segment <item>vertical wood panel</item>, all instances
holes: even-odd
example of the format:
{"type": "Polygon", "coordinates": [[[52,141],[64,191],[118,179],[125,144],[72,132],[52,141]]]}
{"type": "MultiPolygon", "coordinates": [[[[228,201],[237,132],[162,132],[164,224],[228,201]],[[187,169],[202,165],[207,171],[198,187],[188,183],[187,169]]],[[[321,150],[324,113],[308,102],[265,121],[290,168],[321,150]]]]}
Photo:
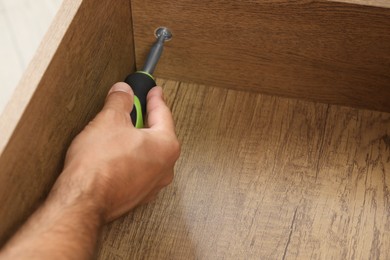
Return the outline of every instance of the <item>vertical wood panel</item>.
{"type": "Polygon", "coordinates": [[[160,0],[132,0],[137,66],[141,67],[150,45],[155,39],[151,32],[157,27],[163,25],[171,28],[174,35],[173,40],[166,44],[166,51],[156,71],[156,75],[181,81],[187,81],[241,90],[252,91],[313,100],[329,103],[370,108],[379,110],[390,111],[390,9],[387,4],[380,7],[369,6],[373,1],[350,0],[356,4],[325,0],[309,1],[267,0],[221,1],[215,0],[206,2],[187,0],[172,1],[160,0]]]}
{"type": "Polygon", "coordinates": [[[130,6],[128,0],[109,1],[85,0],[74,1],[68,0],[64,3],[32,62],[24,75],[11,100],[0,118],[0,205],[0,245],[31,212],[45,196],[61,170],[66,149],[73,138],[96,113],[102,106],[106,93],[113,83],[121,80],[134,69],[134,55],[130,6]]]}

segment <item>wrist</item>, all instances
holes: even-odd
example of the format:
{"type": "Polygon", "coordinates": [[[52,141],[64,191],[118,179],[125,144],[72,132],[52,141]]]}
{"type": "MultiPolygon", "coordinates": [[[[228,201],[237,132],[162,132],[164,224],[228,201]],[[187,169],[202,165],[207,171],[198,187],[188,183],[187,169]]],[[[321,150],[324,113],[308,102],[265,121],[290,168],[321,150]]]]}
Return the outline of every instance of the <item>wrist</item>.
{"type": "Polygon", "coordinates": [[[82,166],[69,166],[64,169],[54,185],[48,197],[47,203],[54,203],[66,208],[73,208],[78,210],[82,213],[97,220],[99,224],[104,224],[106,205],[102,190],[100,190],[97,180],[92,178],[95,174],[90,172],[82,166]]]}

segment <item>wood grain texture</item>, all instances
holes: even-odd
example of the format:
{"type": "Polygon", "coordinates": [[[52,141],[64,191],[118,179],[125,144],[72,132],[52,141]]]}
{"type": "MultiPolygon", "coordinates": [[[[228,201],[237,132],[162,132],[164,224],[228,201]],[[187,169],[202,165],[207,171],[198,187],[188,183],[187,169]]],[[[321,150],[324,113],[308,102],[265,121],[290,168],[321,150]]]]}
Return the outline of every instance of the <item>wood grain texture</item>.
{"type": "Polygon", "coordinates": [[[323,104],[166,80],[161,80],[169,104],[172,108],[179,138],[182,143],[182,154],[176,166],[176,176],[173,184],[163,191],[155,202],[138,208],[131,213],[107,226],[103,233],[98,255],[98,259],[390,259],[390,192],[390,114],[323,104]]]}
{"type": "MultiPolygon", "coordinates": [[[[151,31],[162,25],[170,27],[174,35],[173,40],[166,44],[166,49],[155,75],[180,81],[195,82],[241,90],[252,91],[313,100],[328,103],[348,105],[386,111],[390,111],[390,8],[360,5],[363,1],[351,0],[356,4],[334,1],[319,0],[315,1],[260,0],[252,1],[220,1],[216,0],[204,2],[187,0],[174,1],[154,0],[132,0],[137,67],[141,67],[150,46],[155,39],[151,31]]],[[[373,1],[364,2],[371,5],[373,1]]]]}
{"type": "Polygon", "coordinates": [[[127,73],[134,69],[134,55],[130,6],[128,0],[110,1],[86,0],[74,1],[66,0],[60,10],[17,88],[11,100],[0,117],[0,221],[0,245],[32,211],[45,196],[61,170],[65,151],[73,138],[97,112],[102,106],[106,93],[113,83],[124,79],[127,73]]]}

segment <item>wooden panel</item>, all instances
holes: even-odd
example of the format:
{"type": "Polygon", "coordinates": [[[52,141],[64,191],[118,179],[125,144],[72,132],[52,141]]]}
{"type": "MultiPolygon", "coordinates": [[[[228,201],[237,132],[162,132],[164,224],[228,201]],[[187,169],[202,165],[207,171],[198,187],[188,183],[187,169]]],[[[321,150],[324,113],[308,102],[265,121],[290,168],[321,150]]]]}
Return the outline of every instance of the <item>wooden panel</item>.
{"type": "Polygon", "coordinates": [[[113,83],[123,79],[134,67],[134,55],[131,20],[131,12],[128,0],[110,1],[86,0],[81,1],[65,0],[60,10],[13,96],[0,118],[0,220],[0,245],[6,239],[44,197],[61,170],[66,149],[72,139],[95,114],[102,106],[106,93],[113,83]]]}
{"type": "Polygon", "coordinates": [[[0,98],[0,115],[3,111],[3,109],[11,97],[14,90],[28,64],[31,60],[39,44],[58,10],[62,0],[0,0],[0,40],[1,44],[0,51],[0,80],[1,84],[0,89],[1,93],[0,98]]]}
{"type": "Polygon", "coordinates": [[[390,253],[390,180],[387,176],[390,170],[390,114],[322,104],[172,81],[159,81],[164,87],[168,102],[172,107],[179,137],[182,143],[182,154],[176,167],[176,176],[173,184],[161,193],[157,201],[141,207],[124,217],[112,223],[104,230],[99,255],[100,259],[311,259],[390,259],[390,253]]]}
{"type": "MultiPolygon", "coordinates": [[[[174,35],[173,40],[167,44],[166,51],[157,69],[156,75],[181,81],[196,82],[218,86],[314,100],[328,103],[341,104],[390,111],[390,8],[370,6],[322,0],[312,1],[264,0],[248,1],[207,1],[207,5],[203,1],[182,0],[178,1],[154,0],[132,0],[137,65],[140,67],[154,38],[151,32],[157,27],[163,25],[170,27],[174,35]]],[[[363,0],[349,0],[349,2],[362,3],[363,0]]],[[[374,1],[364,1],[372,6],[374,1]]]]}

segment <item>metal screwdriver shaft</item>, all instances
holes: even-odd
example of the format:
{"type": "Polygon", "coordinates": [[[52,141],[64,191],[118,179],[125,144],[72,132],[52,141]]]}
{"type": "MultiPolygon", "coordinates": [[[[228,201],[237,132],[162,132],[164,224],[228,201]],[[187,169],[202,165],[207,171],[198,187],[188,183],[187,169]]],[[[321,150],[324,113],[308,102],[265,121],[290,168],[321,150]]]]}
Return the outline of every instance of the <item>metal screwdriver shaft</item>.
{"type": "Polygon", "coordinates": [[[153,73],[162,53],[164,45],[164,42],[169,40],[173,37],[171,33],[168,29],[164,27],[159,27],[155,32],[157,39],[153,46],[152,47],[149,53],[143,68],[142,71],[147,73],[149,74],[153,74],[153,73]]]}

